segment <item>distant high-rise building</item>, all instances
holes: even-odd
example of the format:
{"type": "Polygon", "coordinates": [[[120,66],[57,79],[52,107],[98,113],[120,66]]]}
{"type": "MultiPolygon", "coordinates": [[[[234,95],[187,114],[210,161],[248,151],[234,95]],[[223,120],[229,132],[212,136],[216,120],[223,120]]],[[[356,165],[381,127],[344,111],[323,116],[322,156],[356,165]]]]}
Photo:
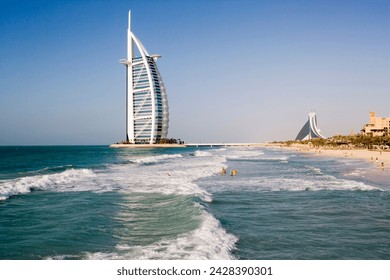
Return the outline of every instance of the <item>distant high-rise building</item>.
{"type": "Polygon", "coordinates": [[[158,55],[150,55],[139,40],[131,30],[131,13],[129,10],[127,37],[127,58],[119,61],[126,66],[126,141],[135,144],[146,143],[153,144],[158,143],[163,138],[167,138],[169,121],[168,103],[166,91],[155,61],[162,56],[158,55]]]}
{"type": "Polygon", "coordinates": [[[308,140],[316,138],[326,138],[321,134],[321,130],[317,127],[317,120],[315,112],[310,112],[309,115],[308,120],[302,128],[298,134],[295,140],[308,140]]]}

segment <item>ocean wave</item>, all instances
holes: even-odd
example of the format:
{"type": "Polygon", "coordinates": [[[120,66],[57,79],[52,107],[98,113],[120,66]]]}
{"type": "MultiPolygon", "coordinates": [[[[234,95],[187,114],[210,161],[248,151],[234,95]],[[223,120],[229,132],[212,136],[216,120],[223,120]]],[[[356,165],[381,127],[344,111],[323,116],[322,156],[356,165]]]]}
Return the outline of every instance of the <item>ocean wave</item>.
{"type": "Polygon", "coordinates": [[[263,192],[274,191],[321,191],[325,190],[340,191],[383,191],[381,188],[357,181],[345,179],[338,179],[329,175],[324,175],[317,178],[260,178],[262,177],[254,178],[240,178],[237,176],[233,179],[229,178],[228,180],[214,182],[207,182],[207,187],[204,187],[211,193],[230,191],[238,191],[236,190],[245,191],[263,192]]]}
{"type": "Polygon", "coordinates": [[[279,157],[266,157],[262,158],[263,160],[270,161],[276,161],[287,162],[289,158],[288,156],[281,156],[279,157]]]}
{"type": "Polygon", "coordinates": [[[270,161],[274,161],[279,162],[288,163],[289,156],[285,155],[276,156],[272,155],[266,154],[261,150],[247,149],[243,150],[237,149],[232,149],[227,152],[225,156],[227,160],[232,161],[266,161],[264,162],[270,161]]]}
{"type": "Polygon", "coordinates": [[[324,174],[321,170],[320,168],[312,166],[307,166],[308,170],[312,173],[318,175],[324,175],[324,174]]]}
{"type": "MultiPolygon", "coordinates": [[[[178,194],[185,195],[194,195],[207,202],[212,201],[212,195],[197,185],[195,181],[201,178],[211,176],[218,173],[224,165],[225,160],[223,157],[210,155],[206,157],[184,157],[180,154],[165,154],[153,156],[136,158],[131,160],[139,164],[110,164],[104,169],[95,172],[90,169],[67,169],[62,172],[31,176],[10,180],[0,182],[0,200],[6,199],[10,196],[29,193],[33,190],[43,190],[57,192],[84,191],[102,192],[113,191],[117,191],[121,193],[132,193],[136,192],[143,193],[178,194]]],[[[44,169],[48,172],[52,172],[50,169],[44,169]]],[[[58,167],[59,170],[66,167],[58,167]]]]}
{"type": "Polygon", "coordinates": [[[29,193],[34,190],[68,191],[72,190],[77,191],[82,190],[73,184],[81,180],[90,179],[96,175],[92,170],[88,169],[68,169],[60,173],[41,175],[32,176],[0,182],[0,200],[5,200],[11,196],[29,193]]]}
{"type": "Polygon", "coordinates": [[[279,190],[296,191],[320,191],[324,190],[341,191],[382,191],[382,189],[374,186],[368,185],[364,183],[351,180],[343,179],[336,179],[332,176],[328,176],[328,178],[321,181],[313,180],[315,181],[307,180],[302,180],[298,179],[294,180],[289,179],[288,182],[284,183],[284,187],[279,187],[279,190]]]}
{"type": "Polygon", "coordinates": [[[81,256],[80,255],[72,254],[74,255],[67,254],[63,254],[65,255],[59,255],[46,257],[45,260],[68,260],[72,259],[76,260],[81,258],[81,256]]]}
{"type": "Polygon", "coordinates": [[[209,202],[212,200],[211,194],[198,186],[194,181],[199,178],[213,174],[211,171],[207,171],[200,169],[191,168],[184,170],[177,168],[172,163],[167,166],[160,166],[152,170],[141,168],[136,168],[132,169],[127,172],[123,170],[114,172],[113,177],[108,177],[107,181],[113,180],[106,183],[108,186],[113,184],[119,186],[118,191],[122,193],[159,193],[167,195],[171,194],[188,195],[194,195],[199,197],[203,200],[209,202]]]}
{"type": "Polygon", "coordinates": [[[135,246],[125,243],[117,244],[115,252],[106,252],[86,253],[84,257],[87,259],[92,259],[96,260],[103,259],[127,259],[150,260],[202,260],[235,259],[231,252],[239,238],[226,232],[221,226],[218,220],[204,210],[202,216],[202,222],[199,228],[189,232],[178,235],[176,238],[164,239],[146,246],[135,246]]]}
{"type": "Polygon", "coordinates": [[[226,154],[226,158],[229,160],[245,160],[245,159],[249,160],[254,159],[263,159],[264,153],[264,152],[259,150],[245,149],[230,149],[226,154]]]}
{"type": "Polygon", "coordinates": [[[195,150],[194,156],[199,157],[212,156],[212,153],[207,151],[197,150],[196,152],[195,150]]]}
{"type": "Polygon", "coordinates": [[[70,169],[74,167],[73,165],[62,165],[58,166],[46,167],[40,169],[34,170],[22,171],[5,173],[1,171],[1,177],[6,178],[0,181],[10,180],[16,178],[31,177],[37,175],[53,173],[57,173],[61,171],[66,171],[64,170],[70,169]]]}
{"type": "Polygon", "coordinates": [[[159,163],[165,160],[170,159],[179,158],[184,157],[180,154],[162,154],[164,155],[149,156],[145,157],[141,157],[128,160],[131,162],[141,164],[150,164],[159,163]]]}
{"type": "MultiPolygon", "coordinates": [[[[191,156],[183,156],[179,154],[150,157],[146,161],[155,161],[157,164],[111,165],[106,173],[99,174],[99,180],[102,184],[118,186],[118,191],[124,193],[156,193],[167,194],[194,195],[207,202],[212,201],[212,195],[197,185],[196,181],[200,179],[218,174],[222,167],[226,167],[226,159],[220,156],[210,153],[210,156],[201,156],[197,157],[191,156]],[[159,161],[165,161],[161,165],[159,161]]],[[[138,161],[145,163],[145,158],[142,158],[138,161]]]]}

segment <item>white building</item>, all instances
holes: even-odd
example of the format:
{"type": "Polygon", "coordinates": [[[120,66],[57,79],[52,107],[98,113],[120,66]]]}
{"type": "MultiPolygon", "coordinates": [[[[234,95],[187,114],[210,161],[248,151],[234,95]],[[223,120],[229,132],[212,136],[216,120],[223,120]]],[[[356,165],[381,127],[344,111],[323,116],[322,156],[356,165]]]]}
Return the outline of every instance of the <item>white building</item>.
{"type": "Polygon", "coordinates": [[[127,37],[127,58],[119,61],[126,66],[126,141],[135,144],[147,143],[152,144],[159,143],[160,139],[167,138],[169,121],[168,102],[164,85],[156,64],[156,60],[161,57],[158,55],[150,55],[143,45],[131,30],[131,13],[129,10],[127,37]]]}
{"type": "Polygon", "coordinates": [[[321,134],[321,130],[318,128],[317,124],[317,120],[315,112],[310,112],[308,118],[308,120],[304,125],[298,134],[295,140],[308,140],[316,138],[326,138],[321,134]]]}

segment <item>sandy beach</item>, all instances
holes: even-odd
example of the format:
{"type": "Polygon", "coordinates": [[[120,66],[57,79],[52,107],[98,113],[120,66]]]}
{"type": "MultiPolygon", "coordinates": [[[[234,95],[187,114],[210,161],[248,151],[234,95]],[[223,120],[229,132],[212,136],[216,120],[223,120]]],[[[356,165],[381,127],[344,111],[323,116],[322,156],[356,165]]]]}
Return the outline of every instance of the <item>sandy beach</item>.
{"type": "Polygon", "coordinates": [[[309,153],[313,155],[319,156],[334,157],[351,158],[356,159],[361,159],[365,160],[370,163],[374,166],[383,170],[384,171],[390,172],[390,151],[369,150],[365,149],[332,149],[316,148],[306,144],[294,144],[289,146],[278,144],[269,144],[269,146],[277,147],[294,151],[305,153],[309,153]]]}

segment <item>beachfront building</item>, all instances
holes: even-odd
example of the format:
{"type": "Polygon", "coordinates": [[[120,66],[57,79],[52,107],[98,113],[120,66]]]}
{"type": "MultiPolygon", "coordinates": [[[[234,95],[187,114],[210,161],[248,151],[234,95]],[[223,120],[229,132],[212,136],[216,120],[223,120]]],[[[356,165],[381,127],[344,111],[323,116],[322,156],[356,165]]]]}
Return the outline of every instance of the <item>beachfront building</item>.
{"type": "Polygon", "coordinates": [[[126,142],[134,144],[152,144],[159,143],[161,139],[167,138],[169,117],[167,95],[162,79],[155,62],[162,56],[158,55],[150,55],[138,38],[134,34],[131,30],[131,12],[129,11],[128,19],[127,42],[127,59],[120,59],[120,63],[126,66],[126,142]]]}
{"type": "Polygon", "coordinates": [[[365,124],[362,130],[361,131],[363,135],[376,136],[385,136],[390,135],[390,117],[385,118],[376,116],[376,112],[370,112],[369,123],[365,124]]]}
{"type": "Polygon", "coordinates": [[[308,118],[308,120],[304,125],[298,134],[295,140],[308,140],[316,138],[326,138],[321,134],[321,130],[317,127],[317,120],[315,112],[310,112],[308,118]]]}

